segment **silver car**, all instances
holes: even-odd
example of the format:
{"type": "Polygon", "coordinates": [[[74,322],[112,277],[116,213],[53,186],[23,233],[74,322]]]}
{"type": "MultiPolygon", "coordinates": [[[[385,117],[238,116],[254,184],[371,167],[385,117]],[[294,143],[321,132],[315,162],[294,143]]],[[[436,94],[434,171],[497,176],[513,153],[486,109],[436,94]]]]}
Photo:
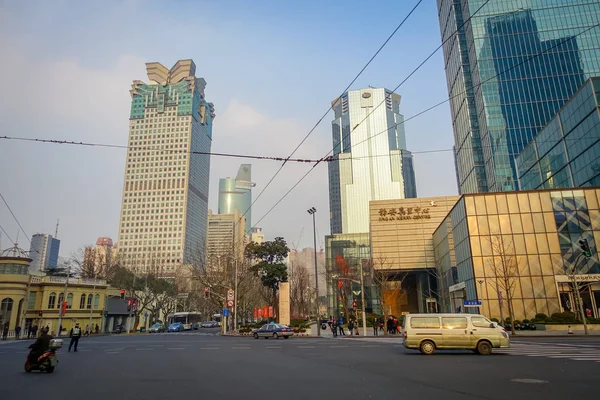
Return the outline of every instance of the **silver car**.
{"type": "Polygon", "coordinates": [[[252,332],[255,339],[257,339],[260,337],[264,337],[266,340],[270,337],[277,339],[280,337],[287,339],[295,334],[289,326],[272,323],[263,325],[260,329],[257,329],[252,332]]]}

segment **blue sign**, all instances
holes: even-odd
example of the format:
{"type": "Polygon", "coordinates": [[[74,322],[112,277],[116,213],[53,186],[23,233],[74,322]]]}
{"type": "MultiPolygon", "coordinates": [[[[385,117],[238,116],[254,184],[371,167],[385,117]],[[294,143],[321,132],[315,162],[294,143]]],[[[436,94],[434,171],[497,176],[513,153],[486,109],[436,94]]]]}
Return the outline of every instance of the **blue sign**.
{"type": "Polygon", "coordinates": [[[481,301],[471,300],[467,301],[464,301],[464,306],[466,307],[470,306],[472,307],[477,306],[481,306],[482,305],[481,301]]]}
{"type": "Polygon", "coordinates": [[[145,313],[144,316],[146,319],[148,317],[148,313],[145,313]]]}
{"type": "Polygon", "coordinates": [[[223,316],[227,317],[229,314],[229,310],[228,308],[224,308],[223,311],[223,316]]]}

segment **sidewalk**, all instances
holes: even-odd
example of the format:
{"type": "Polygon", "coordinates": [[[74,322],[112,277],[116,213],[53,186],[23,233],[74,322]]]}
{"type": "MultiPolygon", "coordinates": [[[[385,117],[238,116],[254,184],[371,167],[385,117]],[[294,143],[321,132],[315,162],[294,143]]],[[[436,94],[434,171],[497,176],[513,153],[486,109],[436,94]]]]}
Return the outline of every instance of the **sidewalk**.
{"type": "MultiPolygon", "coordinates": [[[[363,333],[363,328],[359,327],[358,331],[359,333],[358,337],[366,338],[396,338],[396,339],[400,338],[400,335],[392,335],[384,336],[384,331],[378,331],[378,335],[375,337],[372,327],[367,327],[366,332],[366,337],[363,333]]],[[[321,330],[321,337],[326,338],[333,338],[333,334],[329,327],[325,330],[321,330]]],[[[345,326],[344,331],[347,336],[340,336],[338,330],[338,337],[346,338],[352,338],[357,336],[351,336],[347,328],[345,326]]],[[[317,336],[317,327],[314,323],[311,327],[311,333],[310,331],[311,336],[317,336]]]]}

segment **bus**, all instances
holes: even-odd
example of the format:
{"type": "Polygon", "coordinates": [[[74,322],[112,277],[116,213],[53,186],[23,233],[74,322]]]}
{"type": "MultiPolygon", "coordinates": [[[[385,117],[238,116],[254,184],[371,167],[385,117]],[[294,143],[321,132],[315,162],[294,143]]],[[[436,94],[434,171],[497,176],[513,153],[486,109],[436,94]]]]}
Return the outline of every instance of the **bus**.
{"type": "Polygon", "coordinates": [[[185,330],[198,329],[202,320],[202,314],[195,312],[179,312],[172,314],[169,318],[169,324],[178,322],[183,324],[185,330]]]}

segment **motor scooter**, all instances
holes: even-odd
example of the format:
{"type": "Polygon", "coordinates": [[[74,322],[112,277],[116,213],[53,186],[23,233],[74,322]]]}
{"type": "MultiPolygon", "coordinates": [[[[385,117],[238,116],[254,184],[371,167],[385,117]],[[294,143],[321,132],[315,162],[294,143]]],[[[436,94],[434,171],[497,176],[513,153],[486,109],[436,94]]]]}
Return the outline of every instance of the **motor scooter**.
{"type": "Polygon", "coordinates": [[[35,360],[31,362],[29,354],[26,358],[26,361],[24,367],[25,371],[29,373],[36,370],[49,373],[53,373],[58,363],[58,360],[56,356],[56,351],[63,347],[63,339],[51,339],[49,345],[49,349],[47,350],[35,360]]]}

